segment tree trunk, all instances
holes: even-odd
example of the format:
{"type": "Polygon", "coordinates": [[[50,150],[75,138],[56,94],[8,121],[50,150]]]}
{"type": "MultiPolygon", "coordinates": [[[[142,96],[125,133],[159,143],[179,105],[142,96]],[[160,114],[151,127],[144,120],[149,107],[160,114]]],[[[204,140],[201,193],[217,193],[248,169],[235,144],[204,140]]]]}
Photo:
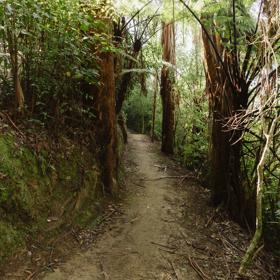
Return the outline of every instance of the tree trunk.
{"type": "Polygon", "coordinates": [[[15,93],[16,105],[20,112],[21,110],[22,112],[24,105],[25,99],[19,76],[19,71],[18,50],[18,44],[17,40],[18,40],[14,32],[11,28],[7,28],[7,36],[8,46],[10,57],[12,71],[14,84],[15,93]]]}
{"type": "MultiPolygon", "coordinates": [[[[242,175],[240,163],[241,159],[242,139],[241,141],[242,131],[232,131],[225,126],[227,119],[236,115],[241,108],[246,109],[247,107],[248,89],[240,84],[241,92],[235,91],[230,82],[226,73],[221,65],[205,32],[203,32],[203,39],[205,58],[206,92],[209,98],[209,110],[211,117],[210,129],[211,133],[210,142],[210,184],[212,188],[212,198],[214,205],[225,204],[233,218],[243,225],[254,225],[255,213],[254,193],[248,193],[242,184],[242,175]]],[[[222,46],[220,36],[211,34],[212,40],[226,67],[232,67],[232,55],[222,46]]]]}
{"type": "Polygon", "coordinates": [[[154,142],[155,134],[155,127],[156,111],[157,100],[158,88],[158,74],[156,70],[156,72],[154,85],[154,89],[153,104],[152,121],[151,137],[151,141],[154,142]]]}
{"type": "Polygon", "coordinates": [[[101,55],[100,70],[102,84],[98,92],[97,98],[96,100],[98,116],[98,141],[101,148],[100,155],[100,161],[103,168],[103,172],[102,176],[104,185],[104,189],[105,193],[109,194],[113,194],[115,192],[117,184],[116,177],[117,179],[117,126],[115,106],[115,90],[114,67],[114,61],[112,53],[106,53],[101,55]]]}
{"type": "Polygon", "coordinates": [[[124,113],[120,113],[117,117],[118,117],[118,123],[122,133],[124,143],[127,144],[128,142],[128,134],[127,130],[126,119],[124,113]]]}
{"type": "MultiPolygon", "coordinates": [[[[162,102],[162,143],[161,150],[165,153],[169,154],[173,154],[174,150],[175,132],[175,101],[173,87],[175,80],[175,76],[174,69],[172,69],[168,66],[164,65],[161,72],[161,86],[160,91],[162,102]]],[[[163,51],[163,61],[167,62],[175,66],[175,32],[174,23],[163,23],[162,45],[163,51]]]]}
{"type": "MultiPolygon", "coordinates": [[[[117,191],[118,158],[117,147],[117,119],[115,101],[116,103],[115,75],[114,58],[114,54],[110,52],[101,52],[99,54],[99,58],[100,86],[91,86],[91,90],[94,97],[94,108],[96,112],[96,117],[97,121],[96,126],[96,139],[99,156],[100,165],[102,169],[102,173],[101,175],[104,188],[103,191],[105,194],[114,195],[117,191]]],[[[110,20],[104,21],[106,28],[105,32],[107,32],[110,36],[112,33],[112,26],[110,20]]]]}

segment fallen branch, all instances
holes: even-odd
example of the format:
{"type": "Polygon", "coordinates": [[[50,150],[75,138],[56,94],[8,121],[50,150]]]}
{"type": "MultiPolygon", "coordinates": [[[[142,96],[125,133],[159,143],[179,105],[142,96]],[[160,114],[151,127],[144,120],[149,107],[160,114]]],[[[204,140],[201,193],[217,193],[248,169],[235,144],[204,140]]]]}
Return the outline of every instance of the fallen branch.
{"type": "Polygon", "coordinates": [[[174,272],[177,280],[179,280],[179,277],[173,262],[171,260],[171,264],[174,272]]]}
{"type": "Polygon", "coordinates": [[[165,173],[167,170],[167,166],[155,165],[153,166],[156,167],[160,169],[163,169],[165,173]]]}
{"type": "Polygon", "coordinates": [[[174,273],[174,275],[175,275],[177,280],[179,280],[179,278],[175,267],[173,262],[167,258],[166,259],[170,265],[170,266],[172,269],[174,273]]]}
{"type": "Polygon", "coordinates": [[[131,182],[135,185],[143,188],[145,188],[147,187],[141,184],[136,182],[131,182]]]}
{"type": "Polygon", "coordinates": [[[188,179],[197,179],[197,177],[193,175],[184,175],[182,176],[165,176],[152,179],[145,179],[145,181],[154,181],[164,179],[185,179],[183,180],[188,179]]]}
{"type": "Polygon", "coordinates": [[[158,243],[156,242],[151,241],[150,243],[154,245],[155,245],[166,248],[173,251],[176,250],[177,250],[177,248],[171,247],[167,245],[158,243]]]}
{"type": "Polygon", "coordinates": [[[198,276],[203,280],[210,280],[210,279],[202,270],[195,260],[193,259],[189,256],[188,257],[189,263],[193,269],[197,272],[198,276]]]}
{"type": "Polygon", "coordinates": [[[159,250],[170,254],[180,255],[181,256],[186,254],[181,254],[173,250],[166,249],[162,248],[159,248],[159,250]]]}
{"type": "MultiPolygon", "coordinates": [[[[36,276],[37,272],[37,271],[34,272],[29,274],[27,278],[24,280],[30,280],[34,277],[36,276]]],[[[27,272],[27,271],[26,270],[26,272],[27,272]]]]}
{"type": "Polygon", "coordinates": [[[105,280],[109,279],[107,280],[111,279],[110,278],[109,274],[105,271],[103,263],[102,264],[101,260],[99,260],[100,270],[101,270],[101,274],[103,274],[105,280]]]}

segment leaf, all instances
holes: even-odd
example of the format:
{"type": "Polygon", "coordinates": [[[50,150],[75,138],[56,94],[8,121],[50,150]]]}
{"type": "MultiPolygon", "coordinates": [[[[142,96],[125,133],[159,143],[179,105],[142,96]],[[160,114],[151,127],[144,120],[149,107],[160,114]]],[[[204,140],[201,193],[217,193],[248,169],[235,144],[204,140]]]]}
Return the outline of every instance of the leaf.
{"type": "Polygon", "coordinates": [[[41,18],[37,13],[33,13],[32,15],[34,19],[40,19],[41,18]]]}
{"type": "Polygon", "coordinates": [[[25,30],[22,30],[21,29],[20,34],[25,35],[31,36],[33,35],[29,32],[25,30]]]}
{"type": "Polygon", "coordinates": [[[89,26],[90,26],[88,22],[83,22],[80,27],[82,31],[87,32],[89,30],[89,26]]]}
{"type": "Polygon", "coordinates": [[[11,5],[9,4],[7,4],[6,9],[8,13],[8,14],[12,14],[13,13],[13,9],[11,5]]]}

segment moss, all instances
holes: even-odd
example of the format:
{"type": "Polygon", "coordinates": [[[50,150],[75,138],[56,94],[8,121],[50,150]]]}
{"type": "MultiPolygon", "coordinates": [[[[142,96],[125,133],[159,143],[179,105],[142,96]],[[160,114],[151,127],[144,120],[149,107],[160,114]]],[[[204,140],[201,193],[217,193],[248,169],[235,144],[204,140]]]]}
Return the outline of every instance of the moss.
{"type": "Polygon", "coordinates": [[[96,191],[98,189],[99,179],[99,173],[97,169],[93,167],[92,169],[86,171],[83,184],[83,188],[79,193],[76,205],[76,211],[78,211],[75,216],[74,223],[78,225],[83,227],[91,224],[93,220],[97,218],[101,211],[101,205],[100,201],[101,199],[96,191]]]}
{"type": "Polygon", "coordinates": [[[118,158],[122,158],[122,156],[124,152],[125,148],[125,144],[122,132],[120,127],[119,125],[117,129],[118,137],[118,143],[117,150],[118,158]]]}
{"type": "Polygon", "coordinates": [[[58,153],[53,153],[47,150],[42,150],[39,154],[34,152],[29,148],[18,142],[16,138],[13,134],[0,135],[0,247],[0,262],[18,248],[23,242],[25,234],[34,234],[45,231],[47,235],[56,234],[57,226],[50,230],[46,219],[51,216],[58,217],[61,222],[57,227],[60,227],[74,219],[75,223],[83,226],[90,223],[95,219],[99,212],[94,202],[97,200],[96,192],[99,182],[99,173],[93,155],[84,147],[79,147],[69,143],[62,145],[63,149],[58,153]]]}
{"type": "Polygon", "coordinates": [[[20,232],[19,232],[10,225],[6,223],[0,221],[0,262],[4,260],[12,254],[12,252],[18,249],[22,246],[23,246],[24,242],[20,232]]]}
{"type": "MultiPolygon", "coordinates": [[[[40,181],[40,187],[38,183],[41,177],[37,163],[37,159],[32,151],[17,144],[12,134],[6,135],[0,137],[0,144],[1,160],[0,171],[4,179],[0,183],[0,201],[5,207],[7,209],[11,211],[24,213],[25,217],[35,218],[38,213],[36,211],[36,205],[39,199],[45,196],[41,193],[46,191],[45,180],[40,181]]],[[[42,204],[41,200],[38,204],[42,204]]]]}

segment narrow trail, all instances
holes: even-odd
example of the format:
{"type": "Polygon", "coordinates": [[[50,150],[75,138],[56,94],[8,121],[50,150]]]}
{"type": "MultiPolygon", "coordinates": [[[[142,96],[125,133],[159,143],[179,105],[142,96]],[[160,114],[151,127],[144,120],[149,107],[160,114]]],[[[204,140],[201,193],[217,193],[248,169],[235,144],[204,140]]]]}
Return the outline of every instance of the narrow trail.
{"type": "MultiPolygon", "coordinates": [[[[64,279],[81,280],[94,279],[129,280],[172,279],[176,280],[215,279],[233,279],[232,271],[238,268],[237,248],[233,248],[240,245],[231,244],[233,238],[238,243],[238,238],[244,239],[245,237],[240,229],[225,220],[223,228],[215,221],[214,210],[207,206],[208,197],[209,193],[194,182],[186,180],[182,185],[175,178],[155,179],[171,175],[181,175],[187,173],[171,160],[160,154],[157,144],[151,144],[147,136],[130,134],[125,160],[126,168],[126,195],[122,204],[122,215],[113,218],[112,223],[105,232],[88,251],[75,255],[52,273],[45,275],[43,279],[48,280],[60,280],[64,279]],[[227,236],[222,239],[222,234],[227,236]],[[229,239],[226,244],[225,239],[229,239]]],[[[250,279],[263,279],[256,276],[250,279]]]]}

